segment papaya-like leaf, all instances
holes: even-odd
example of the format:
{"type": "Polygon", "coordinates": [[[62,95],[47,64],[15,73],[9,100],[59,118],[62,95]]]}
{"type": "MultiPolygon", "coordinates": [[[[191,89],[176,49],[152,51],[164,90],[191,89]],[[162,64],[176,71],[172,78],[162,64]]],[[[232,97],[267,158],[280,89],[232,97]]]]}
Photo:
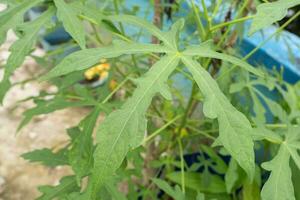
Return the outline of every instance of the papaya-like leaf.
{"type": "Polygon", "coordinates": [[[76,52],[68,56],[48,73],[40,79],[43,80],[47,80],[52,78],[70,73],[76,71],[84,70],[96,64],[102,59],[117,57],[122,55],[153,52],[158,53],[169,52],[169,49],[160,45],[142,44],[121,42],[117,42],[109,46],[99,48],[87,49],[76,52]]]}
{"type": "Polygon", "coordinates": [[[59,20],[60,21],[61,21],[65,29],[72,37],[78,44],[82,49],[86,49],[85,31],[83,25],[78,16],[80,13],[70,5],[64,2],[64,0],[54,0],[55,4],[57,8],[57,16],[59,20]]]}
{"type": "Polygon", "coordinates": [[[257,12],[254,17],[253,21],[250,28],[249,34],[252,34],[259,30],[268,26],[279,20],[283,19],[287,14],[288,9],[297,5],[300,4],[300,0],[280,0],[273,2],[269,2],[260,4],[257,8],[257,12]]]}
{"type": "Polygon", "coordinates": [[[41,28],[49,23],[54,13],[54,8],[52,7],[48,9],[48,10],[35,20],[30,22],[25,23],[17,27],[17,31],[20,32],[20,39],[15,42],[10,48],[11,53],[7,61],[5,68],[4,76],[1,82],[0,83],[0,102],[2,102],[5,95],[11,86],[10,80],[9,79],[12,74],[24,61],[26,57],[30,53],[36,42],[37,37],[39,32],[41,28]]]}
{"type": "Polygon", "coordinates": [[[264,168],[269,171],[272,171],[268,180],[263,187],[261,194],[263,200],[279,200],[284,199],[291,200],[295,200],[293,186],[291,178],[291,170],[289,166],[290,155],[289,154],[287,150],[284,146],[281,146],[277,154],[273,160],[267,163],[264,163],[263,168],[264,168]]]}
{"type": "Polygon", "coordinates": [[[136,80],[137,88],[132,95],[120,109],[111,113],[102,123],[97,133],[97,146],[94,155],[94,167],[86,198],[95,200],[97,192],[107,179],[109,179],[120,166],[126,155],[129,150],[141,145],[146,131],[147,122],[145,115],[154,95],[158,93],[165,93],[166,82],[169,76],[175,69],[179,61],[179,57],[176,54],[172,55],[167,55],[154,64],[146,74],[140,78],[136,80]]]}
{"type": "Polygon", "coordinates": [[[267,170],[272,172],[271,173],[267,181],[264,185],[261,194],[263,200],[279,200],[284,199],[291,200],[295,200],[294,188],[292,180],[292,171],[290,165],[290,159],[292,158],[300,170],[300,157],[298,151],[300,148],[299,144],[300,136],[300,127],[298,126],[296,127],[289,127],[286,135],[285,141],[282,142],[278,151],[275,157],[271,161],[263,163],[262,167],[267,170]]]}
{"type": "Polygon", "coordinates": [[[210,118],[218,118],[219,126],[219,136],[218,140],[245,171],[251,180],[254,178],[255,169],[254,156],[254,152],[253,148],[254,144],[251,136],[252,128],[250,123],[247,118],[232,105],[221,91],[218,86],[215,80],[211,76],[198,62],[194,61],[191,57],[183,56],[182,60],[192,74],[194,78],[205,98],[204,103],[203,111],[206,116],[210,118]]]}
{"type": "Polygon", "coordinates": [[[7,32],[9,29],[13,29],[19,24],[22,22],[23,22],[23,16],[26,11],[37,4],[43,1],[41,0],[33,0],[29,1],[24,1],[21,3],[15,4],[9,7],[9,8],[2,12],[0,12],[0,45],[5,41],[7,32]]]}

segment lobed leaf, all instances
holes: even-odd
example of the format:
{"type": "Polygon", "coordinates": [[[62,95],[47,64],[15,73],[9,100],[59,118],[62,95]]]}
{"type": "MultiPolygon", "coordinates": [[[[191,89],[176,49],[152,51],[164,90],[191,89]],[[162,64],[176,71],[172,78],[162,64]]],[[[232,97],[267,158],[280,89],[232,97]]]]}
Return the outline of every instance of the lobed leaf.
{"type": "Polygon", "coordinates": [[[273,160],[269,162],[263,164],[263,168],[264,168],[269,171],[272,171],[268,180],[263,187],[261,194],[262,198],[262,200],[280,200],[284,199],[289,200],[295,200],[293,186],[291,178],[291,170],[289,166],[289,162],[290,156],[287,150],[284,146],[281,146],[277,154],[273,160]]]}
{"type": "Polygon", "coordinates": [[[206,70],[202,68],[202,66],[191,58],[192,57],[183,56],[182,59],[183,62],[191,72],[194,78],[205,98],[204,103],[203,111],[206,116],[210,118],[218,118],[219,126],[219,132],[220,134],[218,140],[246,172],[248,176],[251,180],[253,179],[255,170],[254,157],[254,153],[253,148],[254,144],[252,140],[251,133],[253,131],[250,123],[246,117],[233,106],[231,104],[227,99],[225,95],[221,92],[217,84],[206,70]]]}
{"type": "Polygon", "coordinates": [[[18,131],[22,129],[23,127],[29,123],[34,116],[37,116],[43,114],[47,114],[52,112],[70,107],[87,106],[91,105],[95,105],[95,102],[93,101],[88,100],[80,101],[68,101],[65,99],[59,96],[51,100],[47,101],[38,101],[36,107],[30,109],[25,111],[23,114],[24,117],[20,124],[18,128],[18,131]]]}
{"type": "Polygon", "coordinates": [[[94,168],[90,183],[85,198],[95,199],[97,191],[105,182],[109,178],[113,175],[115,171],[119,168],[128,151],[131,149],[135,148],[141,144],[146,130],[147,122],[145,115],[147,109],[150,104],[153,97],[156,93],[160,93],[164,96],[169,96],[166,83],[168,77],[176,67],[179,61],[178,55],[168,55],[159,60],[144,76],[136,80],[137,88],[134,92],[131,98],[130,97],[122,107],[122,108],[110,114],[101,125],[97,133],[97,146],[94,155],[94,168]]]}
{"type": "Polygon", "coordinates": [[[261,194],[263,200],[279,200],[284,199],[291,200],[295,200],[294,189],[292,178],[292,174],[290,164],[290,158],[292,158],[300,170],[300,157],[298,153],[300,136],[300,126],[297,127],[289,127],[286,136],[285,141],[282,142],[276,156],[269,162],[263,163],[262,167],[271,172],[270,177],[264,185],[261,194]]]}
{"type": "Polygon", "coordinates": [[[300,4],[300,0],[277,0],[279,1],[268,3],[263,3],[257,6],[257,12],[254,18],[250,28],[249,34],[252,34],[259,30],[272,24],[275,22],[280,20],[284,18],[287,14],[288,9],[297,5],[300,4]]]}
{"type": "Polygon", "coordinates": [[[0,45],[5,41],[7,32],[10,29],[14,29],[17,25],[23,21],[23,16],[26,11],[37,4],[43,1],[41,0],[33,0],[29,1],[22,1],[24,2],[18,4],[14,4],[4,11],[0,13],[0,45]]]}
{"type": "Polygon", "coordinates": [[[17,27],[18,32],[22,32],[21,33],[20,39],[15,42],[10,48],[11,53],[7,61],[5,68],[4,76],[1,82],[0,83],[0,102],[2,102],[5,95],[11,86],[10,80],[9,79],[10,77],[13,73],[24,61],[26,57],[30,53],[36,42],[37,37],[40,30],[40,29],[51,21],[51,18],[54,13],[54,11],[53,7],[51,8],[50,8],[38,18],[36,20],[26,23],[23,24],[17,27]]]}
{"type": "Polygon", "coordinates": [[[47,74],[40,79],[43,80],[48,80],[55,77],[67,74],[72,72],[86,69],[94,65],[104,58],[106,59],[109,58],[117,57],[121,55],[135,54],[140,53],[146,53],[153,52],[158,53],[169,52],[169,49],[160,45],[142,44],[134,43],[118,42],[108,46],[99,48],[89,49],[78,51],[68,56],[60,63],[47,74]]]}
{"type": "Polygon", "coordinates": [[[82,49],[86,49],[85,31],[83,26],[79,18],[78,17],[79,13],[73,8],[68,4],[63,1],[65,0],[54,0],[54,2],[57,8],[57,15],[58,19],[62,22],[64,27],[66,30],[79,45],[82,49]]]}
{"type": "Polygon", "coordinates": [[[49,149],[48,149],[44,148],[46,149],[35,150],[31,152],[26,153],[21,155],[24,159],[29,161],[30,162],[38,162],[44,165],[49,167],[53,167],[63,165],[67,165],[68,163],[66,155],[66,149],[63,149],[56,153],[54,153],[49,149]]]}
{"type": "Polygon", "coordinates": [[[155,178],[151,180],[158,186],[156,187],[158,187],[171,197],[175,200],[185,200],[185,196],[183,192],[182,192],[178,186],[177,184],[174,189],[168,184],[169,183],[161,179],[157,179],[155,178]]]}
{"type": "Polygon", "coordinates": [[[59,199],[63,199],[69,194],[77,191],[81,189],[77,186],[75,176],[66,176],[61,179],[59,185],[55,186],[42,186],[38,188],[41,193],[42,191],[42,196],[36,199],[38,200],[48,200],[59,199]]]}

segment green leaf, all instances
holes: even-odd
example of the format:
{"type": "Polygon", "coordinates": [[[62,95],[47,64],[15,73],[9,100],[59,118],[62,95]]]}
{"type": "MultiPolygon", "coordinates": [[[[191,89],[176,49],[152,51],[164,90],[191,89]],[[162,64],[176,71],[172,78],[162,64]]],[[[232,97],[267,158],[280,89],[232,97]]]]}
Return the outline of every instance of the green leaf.
{"type": "Polygon", "coordinates": [[[2,102],[4,97],[4,96],[10,87],[11,85],[9,78],[13,73],[24,61],[26,56],[30,53],[36,42],[37,37],[39,32],[42,27],[48,24],[51,20],[52,15],[54,14],[54,9],[52,8],[54,7],[50,8],[38,18],[36,20],[26,23],[23,24],[17,27],[17,31],[21,33],[20,39],[15,42],[10,48],[11,53],[7,61],[7,63],[5,67],[5,71],[4,76],[1,82],[0,83],[0,102],[2,102]]]}
{"type": "Polygon", "coordinates": [[[76,175],[77,181],[78,185],[79,184],[82,177],[90,173],[93,163],[93,152],[94,148],[92,134],[99,114],[101,110],[101,106],[97,106],[86,118],[85,117],[81,123],[82,131],[80,129],[77,136],[76,134],[74,139],[73,139],[71,147],[68,153],[69,161],[72,168],[76,175]]]}
{"type": "Polygon", "coordinates": [[[151,180],[162,190],[171,197],[175,200],[184,200],[185,198],[185,197],[181,190],[177,187],[174,189],[165,181],[163,180],[154,178],[154,179],[151,180]]]}
{"type": "Polygon", "coordinates": [[[229,165],[228,170],[225,175],[225,180],[227,193],[230,194],[236,187],[241,185],[241,177],[245,175],[239,166],[237,162],[233,159],[231,159],[229,165]]]}
{"type": "Polygon", "coordinates": [[[25,1],[21,3],[14,5],[10,7],[4,11],[0,13],[0,45],[5,41],[7,32],[10,29],[14,29],[17,25],[23,21],[23,16],[26,11],[37,4],[43,1],[41,0],[33,0],[29,1],[25,1]]]}
{"type": "Polygon", "coordinates": [[[255,93],[259,95],[267,105],[270,110],[274,116],[278,117],[283,123],[287,122],[288,118],[288,116],[285,110],[284,110],[280,104],[273,100],[269,98],[259,90],[257,88],[253,87],[252,86],[252,90],[256,92],[255,93]]]}
{"type": "Polygon", "coordinates": [[[40,79],[46,80],[76,71],[80,71],[81,70],[86,69],[94,65],[104,58],[110,58],[117,57],[121,55],[126,55],[130,54],[143,53],[153,52],[160,53],[169,51],[170,50],[160,45],[141,44],[133,43],[118,42],[114,44],[109,46],[99,48],[89,49],[78,51],[68,56],[45,76],[40,79]]]}
{"type": "Polygon", "coordinates": [[[107,19],[111,21],[123,22],[135,25],[144,29],[145,29],[160,40],[167,46],[175,50],[177,49],[177,41],[175,40],[178,38],[171,34],[178,34],[179,32],[178,30],[182,28],[184,24],[184,20],[180,20],[175,23],[172,27],[173,30],[169,31],[171,32],[163,32],[160,30],[154,25],[143,19],[139,18],[135,16],[127,15],[117,15],[113,16],[109,16],[105,19],[107,19]]]}
{"type": "Polygon", "coordinates": [[[199,45],[189,46],[183,53],[183,55],[190,56],[196,56],[212,58],[220,59],[236,65],[258,76],[262,77],[263,75],[263,73],[257,69],[250,65],[246,62],[241,60],[242,59],[236,58],[236,57],[221,53],[219,53],[213,50],[210,45],[211,41],[207,41],[199,45]]]}
{"type": "Polygon", "coordinates": [[[97,133],[97,147],[94,156],[95,163],[92,177],[87,195],[90,195],[84,198],[95,199],[97,190],[104,184],[107,179],[111,177],[120,166],[128,151],[139,146],[142,142],[146,130],[147,122],[145,114],[150,103],[153,97],[156,93],[165,93],[166,83],[168,77],[176,67],[179,61],[178,55],[170,55],[162,58],[153,66],[150,69],[144,76],[136,80],[137,88],[134,92],[131,98],[130,97],[122,107],[122,108],[110,114],[101,125],[97,133]]]}
{"type": "Polygon", "coordinates": [[[118,29],[112,22],[107,19],[103,13],[99,12],[99,11],[96,7],[88,5],[86,6],[85,6],[83,11],[84,13],[84,17],[88,19],[88,20],[94,24],[96,24],[104,27],[108,30],[109,30],[114,33],[116,33],[120,35],[122,35],[122,32],[118,30],[118,29]]]}
{"type": "Polygon", "coordinates": [[[34,116],[37,116],[43,114],[47,114],[52,112],[70,107],[76,107],[85,106],[94,105],[97,103],[89,100],[77,101],[69,101],[63,98],[63,97],[58,96],[48,101],[41,100],[43,101],[38,101],[36,107],[30,109],[25,111],[23,114],[24,117],[20,124],[18,128],[18,131],[22,129],[23,127],[29,123],[34,116]]]}
{"type": "Polygon", "coordinates": [[[119,191],[114,182],[110,180],[111,181],[107,181],[105,184],[105,188],[108,192],[111,195],[112,199],[119,200],[127,200],[127,199],[122,192],[119,191]]]}
{"type": "MultiPolygon", "coordinates": [[[[211,175],[211,180],[209,185],[208,185],[204,183],[202,174],[198,172],[185,172],[185,180],[186,180],[185,184],[186,188],[188,188],[199,192],[203,192],[214,193],[214,194],[219,193],[226,193],[226,189],[225,184],[221,178],[219,176],[215,175],[211,175]]],[[[180,185],[181,185],[181,173],[179,172],[173,172],[171,173],[166,175],[167,178],[172,181],[180,185]]]]}
{"type": "Polygon", "coordinates": [[[281,20],[282,19],[287,15],[287,11],[288,9],[297,5],[300,4],[300,0],[278,0],[278,1],[270,3],[263,3],[259,5],[258,5],[256,14],[250,28],[249,34],[252,34],[257,31],[272,24],[277,21],[281,20]]]}
{"type": "Polygon", "coordinates": [[[244,183],[243,188],[243,200],[258,200],[262,199],[260,197],[260,188],[258,184],[257,183],[257,182],[250,183],[249,181],[246,181],[246,183],[244,183]]]}
{"type": "Polygon", "coordinates": [[[279,200],[284,199],[291,200],[295,200],[294,187],[292,181],[292,176],[290,164],[290,159],[291,157],[300,170],[300,159],[299,155],[297,151],[300,149],[299,145],[300,135],[300,126],[297,127],[289,127],[286,134],[286,139],[281,144],[277,154],[271,161],[267,162],[262,165],[266,170],[271,171],[270,177],[269,178],[263,187],[261,194],[263,200],[279,200]]]}
{"type": "Polygon", "coordinates": [[[290,156],[285,146],[281,146],[277,154],[274,159],[268,162],[263,164],[263,168],[271,172],[270,176],[268,180],[263,187],[261,194],[263,200],[280,200],[284,199],[289,200],[295,200],[293,186],[291,178],[291,170],[289,166],[289,162],[290,156]]]}
{"type": "Polygon", "coordinates": [[[202,93],[205,97],[203,111],[206,116],[213,119],[218,117],[219,127],[219,136],[218,140],[246,172],[248,176],[251,180],[253,179],[255,170],[254,157],[254,153],[253,148],[254,144],[252,140],[251,133],[253,131],[250,123],[246,117],[233,106],[231,104],[227,99],[225,95],[221,92],[217,84],[206,70],[202,68],[202,66],[191,58],[183,55],[182,60],[187,67],[191,72],[202,93]]]}
{"type": "Polygon", "coordinates": [[[205,200],[205,195],[202,193],[198,193],[196,199],[197,200],[205,200]]]}
{"type": "Polygon", "coordinates": [[[227,170],[227,166],[223,159],[211,148],[205,145],[201,145],[200,147],[202,151],[206,153],[214,164],[210,166],[214,170],[218,173],[221,174],[225,174],[228,169],[227,170]]]}
{"type": "Polygon", "coordinates": [[[57,8],[57,15],[58,19],[62,22],[64,27],[66,30],[79,45],[82,49],[86,49],[85,31],[83,25],[78,17],[79,14],[76,9],[75,9],[68,4],[63,1],[65,0],[54,0],[55,4],[57,8]]]}
{"type": "Polygon", "coordinates": [[[42,186],[38,188],[41,193],[42,191],[42,196],[41,196],[36,200],[52,200],[56,198],[62,199],[70,193],[75,192],[80,190],[81,189],[77,186],[75,176],[66,176],[61,179],[59,185],[55,186],[42,186]]]}
{"type": "Polygon", "coordinates": [[[263,127],[258,127],[260,128],[254,128],[254,130],[252,136],[254,140],[262,140],[264,139],[273,143],[278,144],[282,143],[283,141],[283,139],[279,134],[275,133],[272,131],[263,127]]]}
{"type": "Polygon", "coordinates": [[[56,153],[54,153],[49,149],[44,148],[46,149],[35,150],[31,152],[26,153],[21,155],[24,159],[29,161],[30,162],[38,162],[46,166],[51,167],[59,166],[68,164],[68,161],[66,155],[66,149],[63,149],[56,153]]]}

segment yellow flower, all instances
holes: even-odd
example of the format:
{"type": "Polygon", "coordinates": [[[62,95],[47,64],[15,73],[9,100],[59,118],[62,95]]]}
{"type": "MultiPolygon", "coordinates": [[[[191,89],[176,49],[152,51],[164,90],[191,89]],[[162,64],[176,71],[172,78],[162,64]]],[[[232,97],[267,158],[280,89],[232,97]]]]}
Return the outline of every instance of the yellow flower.
{"type": "Polygon", "coordinates": [[[107,71],[103,71],[102,73],[101,71],[100,78],[102,80],[103,80],[107,78],[109,74],[107,71]]]}
{"type": "Polygon", "coordinates": [[[108,63],[101,63],[103,64],[96,65],[94,68],[99,72],[101,72],[105,70],[109,70],[110,68],[110,64],[108,63]]]}
{"type": "Polygon", "coordinates": [[[105,63],[106,61],[106,59],[99,60],[101,64],[96,65],[85,71],[84,75],[87,80],[91,80],[97,76],[99,76],[99,79],[102,80],[107,78],[108,76],[108,70],[110,69],[110,65],[109,63],[105,63]]]}
{"type": "Polygon", "coordinates": [[[91,69],[86,70],[84,74],[85,78],[88,80],[92,80],[93,79],[95,75],[95,71],[94,68],[89,68],[91,69]]]}

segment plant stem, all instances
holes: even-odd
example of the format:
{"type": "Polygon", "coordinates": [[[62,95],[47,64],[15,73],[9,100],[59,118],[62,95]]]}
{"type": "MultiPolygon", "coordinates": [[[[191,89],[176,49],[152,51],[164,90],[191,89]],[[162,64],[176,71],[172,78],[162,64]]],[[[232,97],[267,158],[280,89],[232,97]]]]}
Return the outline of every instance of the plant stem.
{"type": "MultiPolygon", "coordinates": [[[[115,0],[113,1],[116,14],[119,15],[119,0],[115,0]]],[[[126,34],[125,35],[125,30],[122,23],[120,22],[119,21],[119,26],[122,34],[125,36],[126,34]]],[[[132,61],[134,65],[136,68],[138,67],[137,62],[134,55],[131,55],[132,61]]]]}
{"type": "Polygon", "coordinates": [[[160,128],[158,129],[154,132],[144,139],[143,144],[145,144],[151,140],[158,135],[164,130],[180,118],[183,116],[181,115],[179,115],[169,121],[160,128]]]}
{"type": "Polygon", "coordinates": [[[178,138],[177,140],[179,147],[180,158],[181,174],[181,185],[183,194],[185,194],[185,176],[184,163],[183,150],[181,138],[178,138]]]}
{"type": "MultiPolygon", "coordinates": [[[[246,60],[250,58],[256,51],[264,45],[275,36],[279,33],[294,20],[300,15],[300,11],[298,11],[298,12],[281,26],[272,34],[265,40],[263,41],[255,48],[245,56],[242,60],[246,60]]],[[[235,64],[233,67],[223,74],[217,78],[217,80],[221,79],[223,77],[227,74],[234,70],[237,66],[235,64]]]]}
{"type": "Polygon", "coordinates": [[[197,31],[199,35],[199,37],[201,40],[202,41],[204,40],[206,33],[204,29],[204,27],[201,20],[199,16],[199,12],[197,7],[195,5],[194,0],[191,1],[193,12],[194,12],[194,16],[196,21],[197,27],[197,31]]]}
{"type": "MultiPolygon", "coordinates": [[[[114,9],[117,15],[119,15],[119,1],[117,0],[113,0],[114,9]]],[[[117,23],[119,24],[120,29],[123,35],[124,33],[125,35],[125,31],[123,26],[121,22],[117,23]]]]}
{"type": "Polygon", "coordinates": [[[100,44],[104,45],[102,44],[104,44],[103,41],[102,41],[100,36],[94,24],[91,24],[92,27],[95,34],[96,39],[99,43],[100,44]]]}
{"type": "Polygon", "coordinates": [[[179,127],[177,135],[178,134],[180,136],[182,130],[185,126],[187,121],[188,115],[189,117],[190,110],[193,104],[194,96],[194,94],[196,90],[196,85],[197,84],[193,83],[192,90],[188,101],[187,108],[186,106],[185,112],[182,119],[181,123],[179,127]]]}
{"type": "Polygon", "coordinates": [[[222,23],[221,23],[212,27],[211,27],[210,31],[212,32],[217,30],[221,28],[226,26],[231,25],[238,23],[243,22],[247,20],[251,19],[255,16],[252,15],[250,16],[248,16],[240,18],[230,21],[222,23]]]}
{"type": "Polygon", "coordinates": [[[204,10],[204,15],[207,21],[208,25],[208,32],[207,30],[208,33],[206,34],[210,34],[211,24],[211,19],[208,14],[208,11],[206,5],[205,0],[201,0],[202,6],[204,10]]]}

